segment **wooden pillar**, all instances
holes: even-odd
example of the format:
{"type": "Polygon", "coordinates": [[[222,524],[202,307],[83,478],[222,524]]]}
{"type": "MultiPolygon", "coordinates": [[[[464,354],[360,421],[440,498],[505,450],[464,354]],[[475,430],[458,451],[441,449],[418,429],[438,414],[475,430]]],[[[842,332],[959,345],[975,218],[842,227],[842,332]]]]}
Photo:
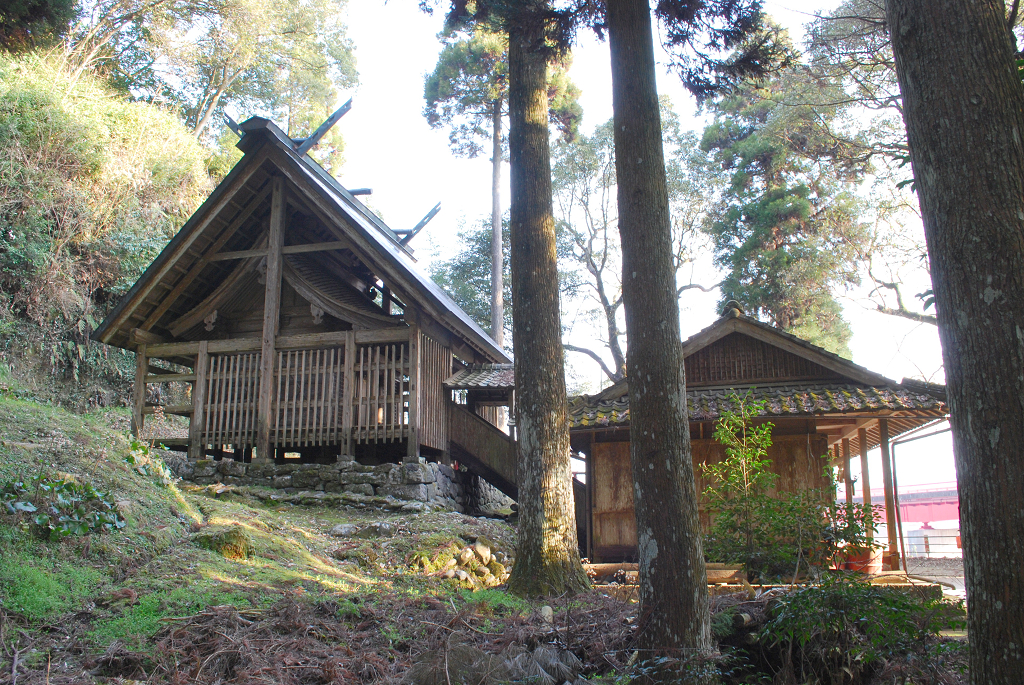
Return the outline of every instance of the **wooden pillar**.
{"type": "Polygon", "coordinates": [[[133,390],[131,432],[137,439],[141,439],[144,423],[144,411],[147,385],[146,378],[148,371],[148,361],[145,344],[138,344],[136,352],[136,369],[133,390]]]}
{"type": "Polygon", "coordinates": [[[851,504],[854,496],[854,485],[851,470],[851,460],[850,439],[844,437],[842,440],[842,452],[845,488],[845,499],[847,504],[851,504]]]}
{"type": "Polygon", "coordinates": [[[265,299],[260,366],[260,390],[258,400],[257,444],[256,459],[260,461],[273,460],[272,449],[270,442],[271,414],[274,403],[273,391],[276,387],[274,376],[276,357],[275,342],[279,327],[282,268],[282,254],[285,226],[285,208],[284,178],[275,176],[272,181],[272,200],[268,239],[265,299]]]}
{"type": "Polygon", "coordinates": [[[587,538],[586,543],[586,556],[593,564],[594,560],[593,527],[593,502],[594,496],[593,455],[593,435],[591,434],[587,442],[585,455],[586,499],[586,534],[587,538]]]}
{"type": "Polygon", "coordinates": [[[343,448],[348,456],[353,454],[353,405],[355,386],[354,364],[356,349],[354,331],[347,331],[345,342],[344,376],[342,394],[342,418],[343,448]]]}
{"type": "MultiPolygon", "coordinates": [[[[863,504],[867,506],[871,506],[871,491],[868,458],[868,443],[867,430],[861,427],[858,431],[858,437],[860,450],[861,476],[863,504]]],[[[874,536],[874,529],[868,530],[868,537],[873,540],[874,536]]]]}
{"type": "Polygon", "coordinates": [[[419,447],[420,421],[420,377],[421,373],[420,354],[421,350],[420,331],[419,327],[415,324],[410,327],[409,340],[409,358],[410,362],[409,379],[409,390],[410,394],[409,407],[408,447],[406,461],[418,462],[420,454],[419,447]]]}
{"type": "Polygon", "coordinates": [[[209,359],[208,350],[209,342],[204,340],[199,342],[199,349],[194,368],[195,380],[193,385],[192,400],[192,412],[189,429],[188,455],[190,459],[202,459],[205,455],[205,445],[202,441],[204,429],[209,359]]]}
{"type": "Polygon", "coordinates": [[[888,426],[887,419],[879,419],[880,441],[885,501],[886,521],[888,540],[888,552],[886,562],[890,571],[899,569],[899,560],[897,526],[895,507],[895,495],[893,485],[888,426]]]}

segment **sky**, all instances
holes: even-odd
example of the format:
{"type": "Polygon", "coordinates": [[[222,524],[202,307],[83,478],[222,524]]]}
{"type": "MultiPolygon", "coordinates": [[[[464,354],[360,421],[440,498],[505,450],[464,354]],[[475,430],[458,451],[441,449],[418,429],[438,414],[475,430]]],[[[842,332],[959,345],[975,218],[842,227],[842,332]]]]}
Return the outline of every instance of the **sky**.
{"type": "MultiPolygon", "coordinates": [[[[375,193],[367,201],[393,229],[410,228],[439,201],[443,210],[412,243],[421,266],[427,270],[432,260],[446,258],[459,248],[457,234],[461,227],[490,217],[490,165],[486,155],[476,159],[459,159],[450,152],[446,131],[430,129],[423,116],[423,79],[436,63],[443,12],[429,16],[419,11],[417,0],[348,0],[349,35],[355,44],[361,83],[353,91],[342,94],[339,104],[352,95],[353,108],[339,123],[346,140],[345,163],[337,175],[345,187],[371,187],[375,193]]],[[[941,353],[935,327],[897,319],[865,309],[857,300],[864,292],[851,292],[843,311],[854,332],[850,346],[855,362],[898,381],[907,376],[942,382],[941,353]]],[[[571,77],[581,89],[584,118],[581,128],[585,133],[612,117],[608,45],[585,32],[574,49],[571,77]]],[[[901,484],[947,483],[956,480],[949,433],[900,447],[898,469],[901,484]]],[[[789,29],[797,43],[815,12],[826,12],[839,4],[834,0],[807,2],[767,0],[765,11],[789,29]]],[[[681,304],[681,326],[684,339],[712,323],[717,317],[718,292],[706,294],[691,290],[681,304]]],[[[694,102],[675,77],[664,68],[665,58],[659,58],[658,89],[672,99],[684,127],[700,132],[706,122],[697,115],[694,102]]],[[[595,393],[603,376],[597,366],[580,355],[570,355],[569,384],[595,393]]],[[[698,282],[715,282],[711,259],[703,259],[693,277],[698,282]]],[[[870,467],[874,482],[880,482],[881,462],[876,449],[870,467]]],[[[504,168],[502,206],[508,208],[508,172],[504,168]]],[[[859,478],[859,466],[854,459],[854,474],[859,478]]],[[[575,334],[588,339],[586,330],[575,334]]]]}

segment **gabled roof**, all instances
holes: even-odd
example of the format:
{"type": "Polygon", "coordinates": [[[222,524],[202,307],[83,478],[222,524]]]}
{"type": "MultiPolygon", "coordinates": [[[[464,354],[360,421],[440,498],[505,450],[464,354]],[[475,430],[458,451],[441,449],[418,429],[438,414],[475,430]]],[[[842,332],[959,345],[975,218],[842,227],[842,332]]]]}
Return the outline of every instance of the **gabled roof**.
{"type": "MultiPolygon", "coordinates": [[[[510,362],[506,354],[419,266],[391,229],[307,155],[299,156],[292,141],[272,122],[255,116],[240,125],[245,134],[237,146],[246,154],[170,242],[92,335],[93,339],[126,348],[130,346],[129,332],[160,312],[161,301],[188,288],[187,278],[209,273],[210,290],[227,277],[229,270],[220,262],[202,262],[207,249],[233,248],[230,234],[218,241],[202,234],[215,224],[226,234],[231,233],[230,222],[243,222],[248,214],[239,210],[234,195],[244,192],[251,203],[266,206],[269,194],[264,180],[268,170],[284,175],[301,201],[314,208],[319,215],[335,219],[324,223],[339,238],[349,239],[365,259],[370,260],[376,275],[402,288],[403,303],[420,308],[485,357],[497,362],[510,362]],[[345,235],[339,235],[344,225],[345,235]]],[[[311,278],[309,269],[302,268],[303,259],[289,259],[292,277],[307,283],[311,278]]],[[[341,308],[349,293],[341,286],[329,296],[331,306],[341,308]]]]}
{"type": "MultiPolygon", "coordinates": [[[[690,358],[715,343],[733,334],[739,334],[794,355],[829,372],[837,382],[843,379],[866,385],[896,385],[895,381],[789,333],[745,315],[737,309],[730,309],[711,325],[682,342],[684,358],[690,358]]],[[[628,394],[628,379],[624,379],[590,397],[591,401],[599,402],[623,397],[628,394]]],[[[687,383],[690,388],[691,383],[688,375],[687,383]]]]}

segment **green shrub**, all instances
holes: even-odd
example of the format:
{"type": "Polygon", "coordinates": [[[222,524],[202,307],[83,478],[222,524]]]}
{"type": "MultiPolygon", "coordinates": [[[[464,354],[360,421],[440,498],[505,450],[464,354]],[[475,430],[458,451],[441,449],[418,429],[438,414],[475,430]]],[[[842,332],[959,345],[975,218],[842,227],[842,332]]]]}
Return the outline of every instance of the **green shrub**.
{"type": "Polygon", "coordinates": [[[27,525],[40,536],[51,540],[121,529],[127,524],[120,515],[112,498],[106,493],[99,491],[90,483],[80,484],[74,481],[41,474],[28,483],[14,480],[0,484],[0,502],[6,512],[23,520],[28,517],[27,525]]]}
{"type": "Polygon", "coordinates": [[[152,104],[132,101],[114,93],[88,73],[73,79],[59,58],[0,55],[0,321],[7,336],[13,333],[12,319],[26,320],[44,329],[37,342],[51,369],[77,381],[83,369],[104,368],[109,356],[87,338],[107,310],[134,281],[207,194],[210,180],[205,167],[206,151],[172,113],[152,104]]]}
{"type": "Polygon", "coordinates": [[[767,455],[772,443],[770,421],[754,426],[754,420],[765,413],[764,401],[753,401],[749,392],[743,398],[733,393],[729,399],[732,409],[725,410],[716,424],[714,438],[725,447],[726,458],[718,463],[701,465],[709,484],[704,493],[712,519],[704,543],[705,554],[712,561],[743,564],[749,573],[763,578],[794,577],[802,567],[830,567],[845,548],[869,549],[874,545],[868,536],[875,523],[875,510],[870,506],[836,503],[836,486],[831,470],[823,467],[830,486],[822,489],[808,489],[793,493],[773,492],[779,478],[770,470],[772,462],[767,455]]]}
{"type": "Polygon", "coordinates": [[[887,661],[896,660],[917,648],[925,638],[937,635],[940,630],[964,625],[963,607],[938,599],[919,599],[899,589],[874,585],[842,575],[829,577],[819,586],[812,586],[788,593],[770,603],[768,620],[756,637],[762,648],[772,654],[767,660],[781,672],[781,682],[800,682],[808,685],[857,682],[887,661]]]}

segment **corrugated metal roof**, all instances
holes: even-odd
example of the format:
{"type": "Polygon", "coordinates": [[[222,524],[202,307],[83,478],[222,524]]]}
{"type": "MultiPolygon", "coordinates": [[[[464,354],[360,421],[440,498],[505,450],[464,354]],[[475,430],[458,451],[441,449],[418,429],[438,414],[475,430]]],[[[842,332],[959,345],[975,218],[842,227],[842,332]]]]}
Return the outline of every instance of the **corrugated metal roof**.
{"type": "Polygon", "coordinates": [[[515,388],[514,364],[474,364],[457,372],[445,380],[445,386],[451,389],[471,389],[480,388],[511,389],[515,388]]]}

